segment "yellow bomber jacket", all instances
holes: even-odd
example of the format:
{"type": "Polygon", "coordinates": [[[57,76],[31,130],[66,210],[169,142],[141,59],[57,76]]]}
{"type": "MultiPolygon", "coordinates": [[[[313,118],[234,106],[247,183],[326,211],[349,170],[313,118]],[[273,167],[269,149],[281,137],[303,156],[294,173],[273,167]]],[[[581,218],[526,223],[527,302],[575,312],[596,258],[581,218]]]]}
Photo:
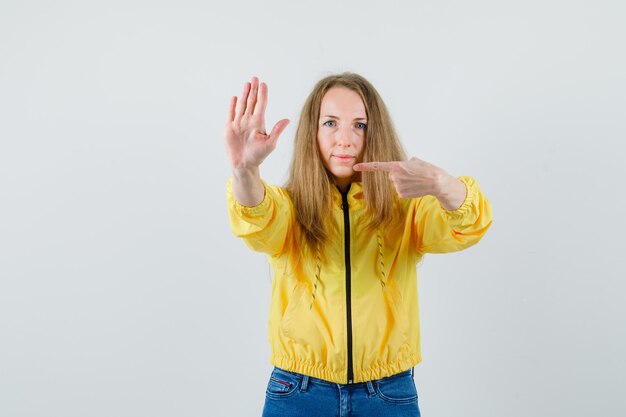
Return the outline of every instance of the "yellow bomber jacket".
{"type": "Polygon", "coordinates": [[[425,253],[444,253],[462,250],[478,242],[492,223],[491,206],[472,177],[459,177],[466,184],[467,196],[461,207],[453,211],[444,210],[434,196],[399,200],[404,219],[380,231],[368,231],[365,226],[366,214],[361,182],[354,182],[344,196],[335,188],[331,215],[338,227],[337,235],[313,256],[300,256],[299,235],[292,202],[286,190],[265,184],[265,197],[259,205],[252,207],[241,206],[234,198],[230,180],[227,186],[227,203],[232,232],[254,250],[266,253],[274,273],[268,327],[272,364],[280,368],[341,384],[354,383],[383,378],[411,368],[421,361],[417,278],[416,264],[425,253]]]}

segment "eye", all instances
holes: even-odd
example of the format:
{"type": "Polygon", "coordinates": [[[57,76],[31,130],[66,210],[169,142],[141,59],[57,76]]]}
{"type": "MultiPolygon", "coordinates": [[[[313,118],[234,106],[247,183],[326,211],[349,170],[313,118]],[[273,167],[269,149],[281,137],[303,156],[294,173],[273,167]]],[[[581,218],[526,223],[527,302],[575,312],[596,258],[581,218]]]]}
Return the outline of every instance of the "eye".
{"type": "Polygon", "coordinates": [[[325,122],[322,124],[328,127],[334,127],[336,124],[336,122],[332,120],[329,120],[325,122]]]}
{"type": "Polygon", "coordinates": [[[359,123],[361,122],[357,123],[356,124],[357,129],[360,129],[365,130],[367,126],[365,123],[359,123]]]}

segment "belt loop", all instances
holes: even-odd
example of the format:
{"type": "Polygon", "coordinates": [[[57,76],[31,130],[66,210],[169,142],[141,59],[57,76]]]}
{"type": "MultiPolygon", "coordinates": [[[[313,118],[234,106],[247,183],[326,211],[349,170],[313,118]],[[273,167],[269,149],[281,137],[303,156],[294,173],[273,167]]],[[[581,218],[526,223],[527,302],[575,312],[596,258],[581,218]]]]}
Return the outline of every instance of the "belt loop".
{"type": "Polygon", "coordinates": [[[372,381],[366,381],[366,384],[368,392],[368,396],[370,397],[375,395],[375,391],[373,386],[372,381]]]}
{"type": "Polygon", "coordinates": [[[301,392],[306,392],[307,388],[308,388],[309,376],[307,375],[303,375],[302,383],[300,389],[301,392]]]}
{"type": "Polygon", "coordinates": [[[414,367],[412,367],[411,370],[411,376],[414,377],[414,367]]]}

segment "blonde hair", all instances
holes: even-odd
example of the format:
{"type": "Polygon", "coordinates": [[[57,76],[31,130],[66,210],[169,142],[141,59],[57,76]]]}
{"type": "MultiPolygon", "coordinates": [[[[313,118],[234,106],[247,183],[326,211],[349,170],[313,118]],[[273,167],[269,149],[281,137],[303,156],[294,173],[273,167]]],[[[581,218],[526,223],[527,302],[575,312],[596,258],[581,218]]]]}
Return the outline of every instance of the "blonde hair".
{"type": "MultiPolygon", "coordinates": [[[[363,154],[363,162],[405,160],[406,156],[395,130],[387,108],[375,88],[364,78],[357,74],[347,72],[326,77],[317,83],[307,99],[301,113],[296,133],[294,149],[288,178],[285,188],[289,193],[293,202],[297,221],[305,247],[313,253],[328,240],[335,225],[327,221],[332,205],[332,186],[334,186],[334,177],[324,166],[317,142],[321,102],[326,93],[333,87],[342,87],[354,91],[360,96],[364,104],[368,118],[363,154]]],[[[369,220],[367,226],[372,230],[389,224],[395,215],[397,194],[386,172],[362,172],[363,191],[369,220]]]]}

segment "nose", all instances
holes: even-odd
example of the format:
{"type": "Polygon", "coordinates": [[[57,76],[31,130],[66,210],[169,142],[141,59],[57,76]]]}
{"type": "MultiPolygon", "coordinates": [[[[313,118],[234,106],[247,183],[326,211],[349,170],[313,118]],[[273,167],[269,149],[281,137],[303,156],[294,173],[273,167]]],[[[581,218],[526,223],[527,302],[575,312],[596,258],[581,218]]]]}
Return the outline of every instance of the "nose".
{"type": "Polygon", "coordinates": [[[350,127],[347,126],[342,128],[338,129],[337,136],[338,134],[337,140],[337,144],[338,146],[347,147],[351,146],[352,142],[352,133],[350,127]]]}

